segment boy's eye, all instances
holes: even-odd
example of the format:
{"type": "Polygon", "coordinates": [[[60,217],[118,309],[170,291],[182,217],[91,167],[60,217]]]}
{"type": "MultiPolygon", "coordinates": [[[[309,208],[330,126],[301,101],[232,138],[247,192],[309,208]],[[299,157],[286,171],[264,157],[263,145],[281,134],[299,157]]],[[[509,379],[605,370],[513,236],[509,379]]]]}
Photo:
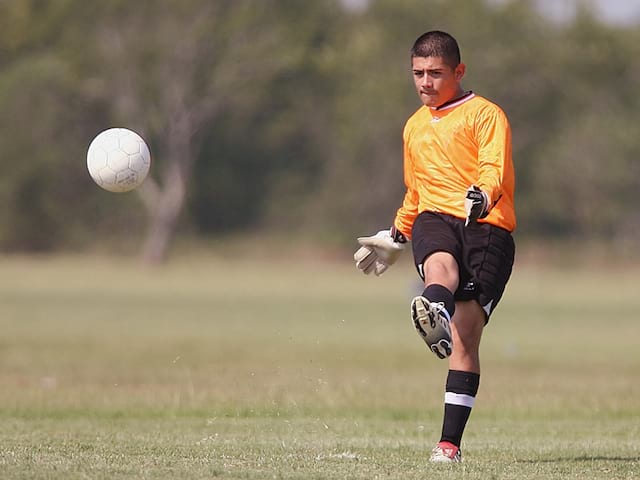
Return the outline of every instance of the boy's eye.
{"type": "Polygon", "coordinates": [[[419,77],[421,77],[425,75],[429,75],[431,77],[439,77],[443,75],[443,72],[440,70],[431,70],[427,71],[419,70],[414,70],[413,72],[414,76],[419,77]]]}

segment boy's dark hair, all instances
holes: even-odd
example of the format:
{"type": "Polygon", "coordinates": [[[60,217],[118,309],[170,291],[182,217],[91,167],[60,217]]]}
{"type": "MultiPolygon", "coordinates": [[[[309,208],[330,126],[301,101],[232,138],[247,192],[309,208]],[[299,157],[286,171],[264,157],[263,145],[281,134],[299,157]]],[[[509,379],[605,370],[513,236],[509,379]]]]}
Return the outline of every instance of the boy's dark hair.
{"type": "Polygon", "coordinates": [[[411,58],[418,57],[440,57],[444,60],[446,64],[454,68],[460,64],[461,60],[460,52],[458,44],[455,38],[446,32],[436,30],[427,32],[418,37],[411,50],[411,58]]]}

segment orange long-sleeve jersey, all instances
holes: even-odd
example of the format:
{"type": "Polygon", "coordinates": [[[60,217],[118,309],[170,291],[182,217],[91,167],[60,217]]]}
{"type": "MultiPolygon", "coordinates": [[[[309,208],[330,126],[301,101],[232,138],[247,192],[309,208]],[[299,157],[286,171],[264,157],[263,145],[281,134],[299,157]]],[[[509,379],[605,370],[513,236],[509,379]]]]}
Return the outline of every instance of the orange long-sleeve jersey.
{"type": "Polygon", "coordinates": [[[414,220],[419,213],[426,211],[445,213],[462,219],[466,218],[464,200],[467,189],[472,185],[478,185],[488,196],[491,209],[487,217],[479,220],[513,231],[516,226],[514,203],[514,191],[515,185],[511,146],[511,130],[505,114],[498,106],[484,98],[469,92],[463,97],[437,108],[421,107],[410,117],[405,126],[403,135],[404,147],[404,177],[407,190],[402,205],[398,210],[393,225],[410,239],[414,220]]]}

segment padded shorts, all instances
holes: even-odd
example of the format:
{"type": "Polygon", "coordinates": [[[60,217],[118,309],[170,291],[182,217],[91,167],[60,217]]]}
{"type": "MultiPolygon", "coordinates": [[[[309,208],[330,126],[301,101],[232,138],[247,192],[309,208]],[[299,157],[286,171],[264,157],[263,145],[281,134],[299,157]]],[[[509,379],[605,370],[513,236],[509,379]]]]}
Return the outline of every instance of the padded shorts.
{"type": "Polygon", "coordinates": [[[461,301],[476,299],[486,312],[487,320],[500,300],[511,274],[514,261],[515,246],[511,232],[487,223],[474,222],[465,227],[465,220],[445,214],[430,212],[423,212],[416,217],[412,231],[412,245],[415,264],[420,276],[424,281],[423,264],[425,259],[435,252],[443,251],[451,254],[458,263],[460,280],[458,289],[454,293],[454,299],[461,301]]]}

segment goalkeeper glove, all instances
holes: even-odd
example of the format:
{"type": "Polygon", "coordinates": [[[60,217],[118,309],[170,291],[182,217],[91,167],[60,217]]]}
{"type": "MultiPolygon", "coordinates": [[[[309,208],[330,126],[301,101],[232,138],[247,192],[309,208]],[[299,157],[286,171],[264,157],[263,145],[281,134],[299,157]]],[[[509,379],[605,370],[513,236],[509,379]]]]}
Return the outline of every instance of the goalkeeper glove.
{"type": "Polygon", "coordinates": [[[489,200],[487,194],[478,187],[472,184],[466,192],[465,201],[465,209],[467,216],[465,223],[465,227],[471,222],[473,222],[481,218],[485,218],[489,212],[489,200]]]}
{"type": "Polygon", "coordinates": [[[354,257],[357,268],[367,275],[373,272],[377,277],[385,272],[389,266],[394,264],[404,249],[407,241],[406,237],[394,227],[389,230],[382,230],[373,236],[367,237],[360,237],[357,239],[361,247],[355,252],[354,257]]]}

